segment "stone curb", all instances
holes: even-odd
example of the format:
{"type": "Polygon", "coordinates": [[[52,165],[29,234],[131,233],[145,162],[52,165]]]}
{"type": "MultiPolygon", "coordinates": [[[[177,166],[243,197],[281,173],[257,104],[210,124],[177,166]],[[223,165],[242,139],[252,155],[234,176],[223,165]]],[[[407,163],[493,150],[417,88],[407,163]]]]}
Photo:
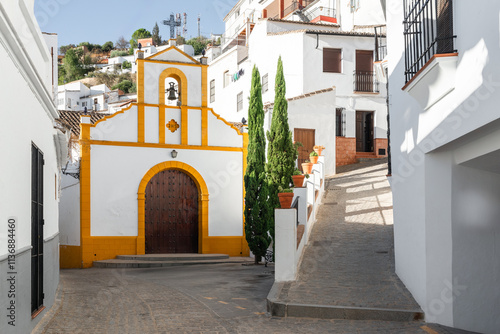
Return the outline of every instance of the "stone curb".
{"type": "Polygon", "coordinates": [[[397,321],[405,322],[414,321],[419,321],[424,319],[424,313],[420,310],[381,309],[377,308],[351,307],[340,306],[322,305],[298,304],[279,301],[278,298],[284,285],[284,282],[275,282],[270,291],[267,298],[267,310],[272,316],[283,317],[302,317],[307,318],[330,319],[359,320],[397,321]]]}

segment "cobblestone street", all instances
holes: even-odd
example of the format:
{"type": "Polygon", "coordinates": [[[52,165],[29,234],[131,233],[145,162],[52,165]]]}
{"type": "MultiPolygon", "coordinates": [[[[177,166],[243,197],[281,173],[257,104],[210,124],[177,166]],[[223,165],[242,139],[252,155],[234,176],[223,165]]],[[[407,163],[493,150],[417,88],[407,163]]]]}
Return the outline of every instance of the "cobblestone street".
{"type": "Polygon", "coordinates": [[[107,269],[65,270],[61,271],[61,306],[44,329],[40,329],[38,333],[60,334],[65,333],[245,333],[426,333],[421,329],[422,323],[326,320],[269,317],[265,311],[265,299],[272,284],[272,267],[256,266],[243,266],[239,264],[222,264],[213,266],[190,266],[153,269],[107,269]]]}
{"type": "MultiPolygon", "coordinates": [[[[287,318],[271,317],[266,311],[266,298],[274,280],[274,267],[234,264],[198,265],[143,269],[112,269],[62,270],[57,304],[35,331],[35,334],[92,333],[344,333],[460,333],[448,329],[418,321],[410,322],[340,320],[323,320],[307,318],[287,318]]],[[[333,305],[410,309],[419,308],[394,273],[392,241],[392,197],[385,175],[386,165],[381,161],[340,168],[338,175],[326,182],[327,191],[310,242],[312,246],[307,248],[297,282],[288,286],[286,298],[303,303],[333,305]]]]}

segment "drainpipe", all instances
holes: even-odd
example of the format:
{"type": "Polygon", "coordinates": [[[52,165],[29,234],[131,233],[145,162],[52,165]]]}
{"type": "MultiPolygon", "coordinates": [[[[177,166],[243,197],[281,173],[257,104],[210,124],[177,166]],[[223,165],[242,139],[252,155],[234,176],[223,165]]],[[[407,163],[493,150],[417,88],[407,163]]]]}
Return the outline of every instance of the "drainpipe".
{"type": "Polygon", "coordinates": [[[318,49],[319,45],[319,34],[316,34],[317,38],[317,42],[316,49],[318,49]]]}

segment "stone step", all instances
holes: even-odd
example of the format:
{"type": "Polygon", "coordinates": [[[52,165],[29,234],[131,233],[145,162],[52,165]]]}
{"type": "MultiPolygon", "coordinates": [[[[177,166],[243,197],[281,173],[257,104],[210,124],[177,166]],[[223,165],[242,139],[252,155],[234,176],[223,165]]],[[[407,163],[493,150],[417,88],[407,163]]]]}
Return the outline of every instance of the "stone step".
{"type": "Polygon", "coordinates": [[[214,260],[220,260],[229,259],[229,255],[223,254],[194,254],[190,253],[182,254],[176,253],[178,254],[156,254],[134,255],[118,255],[115,259],[124,260],[130,260],[153,261],[191,261],[214,260]]]}
{"type": "Polygon", "coordinates": [[[93,266],[99,268],[147,268],[170,267],[175,266],[198,265],[206,265],[225,264],[238,263],[242,264],[249,263],[253,263],[254,259],[247,257],[232,257],[234,258],[226,257],[228,258],[216,259],[208,259],[186,260],[155,260],[123,259],[115,259],[96,261],[93,262],[93,266]]]}

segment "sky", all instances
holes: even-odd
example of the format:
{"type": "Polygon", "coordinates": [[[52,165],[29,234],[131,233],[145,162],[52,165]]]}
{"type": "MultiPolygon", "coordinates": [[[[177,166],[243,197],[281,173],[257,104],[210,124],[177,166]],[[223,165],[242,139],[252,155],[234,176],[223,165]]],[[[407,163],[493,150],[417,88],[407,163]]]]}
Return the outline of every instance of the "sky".
{"type": "Polygon", "coordinates": [[[42,32],[57,33],[59,45],[78,44],[82,42],[89,42],[95,44],[102,44],[108,41],[116,42],[120,36],[124,36],[129,41],[134,31],[140,28],[144,28],[151,32],[157,21],[160,29],[160,34],[163,40],[170,38],[170,28],[162,24],[162,20],[168,20],[171,13],[187,13],[187,38],[198,36],[197,17],[201,14],[201,35],[208,36],[212,33],[221,34],[225,31],[223,19],[238,0],[115,0],[35,0],[35,14],[42,32]]]}

